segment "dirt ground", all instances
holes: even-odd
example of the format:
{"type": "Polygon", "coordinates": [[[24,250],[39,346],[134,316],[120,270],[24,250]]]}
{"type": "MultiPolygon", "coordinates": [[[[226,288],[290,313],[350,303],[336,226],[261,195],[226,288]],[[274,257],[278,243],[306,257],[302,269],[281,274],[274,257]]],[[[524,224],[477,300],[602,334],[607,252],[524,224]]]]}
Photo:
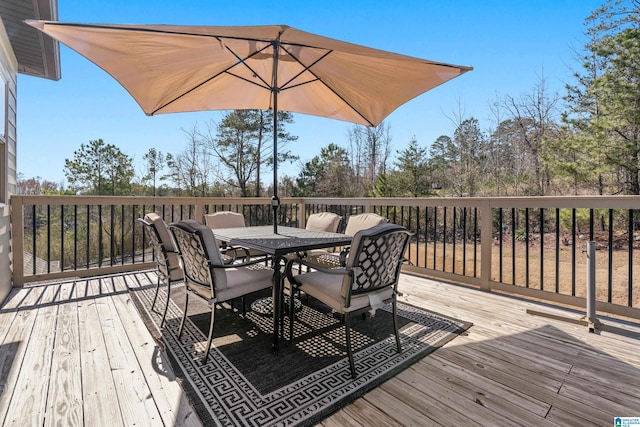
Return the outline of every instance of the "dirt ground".
{"type": "MultiPolygon", "coordinates": [[[[573,254],[570,236],[560,236],[558,263],[556,268],[556,244],[555,235],[550,234],[545,237],[542,249],[538,235],[530,239],[528,247],[529,255],[528,275],[527,273],[526,256],[527,246],[525,242],[516,242],[515,251],[510,236],[505,236],[502,245],[502,256],[500,256],[500,242],[496,239],[493,243],[491,280],[526,287],[527,281],[530,288],[556,292],[556,280],[558,288],[557,293],[585,297],[587,281],[587,254],[582,251],[586,248],[586,241],[576,240],[575,255],[575,269],[572,260],[573,254]],[[541,267],[544,273],[541,279],[541,267]],[[541,266],[541,257],[544,261],[541,266]]],[[[608,233],[593,234],[596,245],[596,296],[598,301],[608,302],[627,306],[629,302],[629,292],[631,286],[631,307],[640,307],[640,240],[633,240],[632,261],[629,257],[629,238],[624,232],[614,236],[612,255],[609,263],[608,233]],[[611,290],[609,293],[608,275],[611,267],[611,290]],[[629,265],[631,261],[633,284],[629,278],[629,265]]],[[[435,242],[435,263],[433,241],[426,244],[413,242],[409,250],[410,260],[414,265],[463,275],[463,264],[467,276],[473,276],[474,243],[467,243],[465,256],[463,257],[464,248],[461,242],[455,244],[455,271],[453,266],[454,256],[454,245],[450,243],[435,242]],[[443,259],[446,264],[443,268],[443,259]]],[[[479,278],[481,264],[480,243],[476,243],[476,273],[479,278]]]]}

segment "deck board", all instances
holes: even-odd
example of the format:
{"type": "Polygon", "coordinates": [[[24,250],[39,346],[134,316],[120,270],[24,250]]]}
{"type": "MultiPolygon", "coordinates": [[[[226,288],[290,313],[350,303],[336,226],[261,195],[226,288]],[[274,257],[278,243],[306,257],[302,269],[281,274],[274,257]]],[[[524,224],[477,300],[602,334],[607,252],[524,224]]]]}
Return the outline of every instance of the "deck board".
{"type": "Polygon", "coordinates": [[[82,407],[82,389],[78,315],[77,302],[67,302],[73,294],[72,284],[66,283],[59,287],[59,296],[61,296],[56,327],[51,372],[57,373],[50,381],[50,388],[47,398],[47,415],[45,419],[45,426],[82,426],[84,422],[82,407]]]}
{"type": "MultiPolygon", "coordinates": [[[[38,308],[31,333],[23,338],[26,343],[27,350],[22,361],[13,396],[20,395],[19,399],[12,398],[7,413],[5,421],[5,425],[43,425],[46,412],[47,395],[51,371],[52,351],[54,343],[58,311],[58,305],[44,304],[38,308]]],[[[54,288],[49,288],[44,294],[51,295],[54,288]]]]}
{"type": "Polygon", "coordinates": [[[89,297],[90,286],[88,281],[81,281],[77,289],[80,339],[81,367],[83,390],[83,409],[85,425],[106,426],[125,426],[121,415],[114,380],[112,376],[101,323],[98,313],[96,299],[89,297]]]}
{"type": "MultiPolygon", "coordinates": [[[[601,319],[607,327],[597,334],[589,333],[586,327],[560,319],[579,319],[580,312],[404,274],[400,282],[401,300],[442,314],[475,323],[467,332],[321,422],[323,427],[383,425],[418,426],[430,425],[553,426],[611,425],[614,416],[637,416],[640,405],[640,324],[613,319],[601,319]],[[530,314],[527,310],[551,314],[559,318],[530,314]]],[[[127,289],[155,285],[156,276],[152,271],[99,278],[61,281],[14,289],[0,311],[0,424],[94,426],[143,425],[202,426],[179,386],[163,351],[153,340],[130,299],[127,289]]]]}
{"type": "MultiPolygon", "coordinates": [[[[140,368],[139,364],[123,325],[122,320],[114,306],[114,298],[99,298],[96,305],[102,328],[111,371],[113,377],[121,413],[126,426],[153,426],[160,422],[160,415],[156,407],[149,387],[140,368]]],[[[110,291],[109,286],[103,287],[94,280],[91,284],[97,288],[93,290],[100,294],[110,291]]],[[[106,280],[107,285],[111,282],[106,280]]]]}

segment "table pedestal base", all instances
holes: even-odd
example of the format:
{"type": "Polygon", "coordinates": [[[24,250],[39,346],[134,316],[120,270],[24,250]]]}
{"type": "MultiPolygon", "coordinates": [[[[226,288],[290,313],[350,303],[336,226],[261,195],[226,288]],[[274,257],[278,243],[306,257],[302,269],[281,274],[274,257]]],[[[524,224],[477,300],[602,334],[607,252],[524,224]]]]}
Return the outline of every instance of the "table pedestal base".
{"type": "MultiPolygon", "coordinates": [[[[261,315],[269,316],[273,315],[273,298],[271,296],[267,297],[261,298],[251,303],[251,310],[261,315]]],[[[284,295],[284,313],[287,314],[289,313],[289,301],[290,297],[288,295],[284,295]]],[[[296,312],[300,311],[302,308],[302,302],[298,298],[294,298],[294,308],[296,312]]]]}

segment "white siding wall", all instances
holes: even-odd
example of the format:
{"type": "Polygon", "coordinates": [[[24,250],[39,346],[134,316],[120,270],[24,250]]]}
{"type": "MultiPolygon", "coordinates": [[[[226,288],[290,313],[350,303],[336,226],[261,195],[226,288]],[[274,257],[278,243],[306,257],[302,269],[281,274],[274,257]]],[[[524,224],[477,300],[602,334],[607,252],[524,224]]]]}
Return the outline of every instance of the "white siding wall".
{"type": "Polygon", "coordinates": [[[3,24],[0,20],[0,77],[0,84],[6,83],[6,91],[0,89],[0,94],[7,94],[0,97],[0,102],[6,103],[6,117],[0,117],[0,125],[3,129],[5,137],[0,148],[0,159],[2,163],[0,167],[0,303],[5,299],[12,287],[10,234],[9,194],[14,193],[16,189],[17,176],[16,167],[16,97],[17,63],[3,24]]]}

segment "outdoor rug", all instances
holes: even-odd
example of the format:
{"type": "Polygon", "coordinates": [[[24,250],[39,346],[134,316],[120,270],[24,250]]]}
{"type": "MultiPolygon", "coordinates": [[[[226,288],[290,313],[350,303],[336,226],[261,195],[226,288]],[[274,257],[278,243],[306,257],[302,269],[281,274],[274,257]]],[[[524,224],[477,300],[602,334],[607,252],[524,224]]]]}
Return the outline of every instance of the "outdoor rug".
{"type": "Polygon", "coordinates": [[[352,343],[358,376],[355,381],[351,377],[346,350],[344,325],[325,306],[311,298],[302,300],[303,304],[296,314],[293,343],[288,343],[288,316],[284,321],[285,338],[281,340],[279,352],[272,352],[272,318],[249,310],[253,300],[269,296],[267,291],[245,300],[246,314],[239,299],[233,308],[228,303],[217,309],[213,345],[207,363],[202,365],[210,318],[210,309],[195,298],[190,298],[189,315],[181,339],[177,337],[184,299],[185,287],[172,286],[168,315],[161,332],[158,327],[166,298],[165,288],[161,288],[155,310],[149,310],[156,287],[142,287],[131,291],[132,298],[152,334],[165,349],[181,382],[195,409],[205,425],[241,425],[254,426],[285,425],[308,426],[318,422],[451,340],[472,324],[398,302],[398,316],[403,352],[397,354],[389,305],[377,311],[374,317],[352,316],[352,343]]]}

